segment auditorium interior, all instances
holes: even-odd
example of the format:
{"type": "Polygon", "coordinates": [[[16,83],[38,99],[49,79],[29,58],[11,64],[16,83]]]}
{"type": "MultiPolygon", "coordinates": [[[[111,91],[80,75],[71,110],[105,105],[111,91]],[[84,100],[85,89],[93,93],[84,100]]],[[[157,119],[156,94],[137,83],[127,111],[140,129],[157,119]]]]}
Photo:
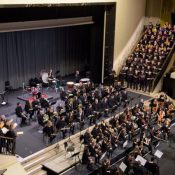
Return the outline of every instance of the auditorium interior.
{"type": "Polygon", "coordinates": [[[174,175],[175,169],[175,43],[175,0],[17,0],[13,1],[7,0],[0,0],[0,175],[140,175],[174,175]]]}

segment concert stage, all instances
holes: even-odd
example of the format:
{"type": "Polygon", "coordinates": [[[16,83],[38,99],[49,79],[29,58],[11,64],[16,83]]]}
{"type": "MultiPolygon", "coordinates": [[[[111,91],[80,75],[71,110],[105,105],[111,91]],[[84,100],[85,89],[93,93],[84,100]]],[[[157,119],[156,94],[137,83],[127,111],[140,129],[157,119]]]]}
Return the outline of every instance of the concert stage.
{"type": "MultiPolygon", "coordinates": [[[[34,100],[34,96],[33,98],[32,94],[23,94],[17,97],[17,99],[24,101],[28,101],[33,102],[34,100]]],[[[49,102],[49,100],[53,99],[53,96],[52,96],[48,94],[42,94],[42,98],[44,98],[48,100],[49,102]]]]}

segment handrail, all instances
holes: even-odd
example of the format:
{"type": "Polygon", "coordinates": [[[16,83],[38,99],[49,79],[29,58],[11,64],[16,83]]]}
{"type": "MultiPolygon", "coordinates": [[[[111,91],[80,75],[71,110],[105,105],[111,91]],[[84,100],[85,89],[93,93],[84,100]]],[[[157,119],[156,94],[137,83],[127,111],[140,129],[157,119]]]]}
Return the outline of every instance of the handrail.
{"type": "Polygon", "coordinates": [[[12,138],[8,137],[0,136],[0,153],[2,154],[15,155],[16,147],[16,138],[12,138]]]}
{"type": "Polygon", "coordinates": [[[157,85],[164,73],[173,55],[175,47],[175,43],[174,43],[171,50],[168,55],[165,59],[165,60],[162,66],[160,71],[154,80],[153,80],[151,89],[152,93],[153,91],[157,85]]]}

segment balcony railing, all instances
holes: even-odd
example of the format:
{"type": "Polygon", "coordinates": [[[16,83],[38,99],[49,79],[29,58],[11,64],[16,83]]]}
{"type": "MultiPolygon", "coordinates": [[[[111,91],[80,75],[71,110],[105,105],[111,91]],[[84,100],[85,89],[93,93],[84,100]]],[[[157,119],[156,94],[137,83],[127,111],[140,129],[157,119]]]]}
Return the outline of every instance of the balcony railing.
{"type": "Polygon", "coordinates": [[[152,85],[151,91],[153,92],[161,78],[166,70],[167,67],[170,62],[174,52],[175,47],[175,43],[174,43],[171,50],[166,58],[166,60],[164,62],[160,71],[157,75],[155,79],[153,80],[152,85]]]}

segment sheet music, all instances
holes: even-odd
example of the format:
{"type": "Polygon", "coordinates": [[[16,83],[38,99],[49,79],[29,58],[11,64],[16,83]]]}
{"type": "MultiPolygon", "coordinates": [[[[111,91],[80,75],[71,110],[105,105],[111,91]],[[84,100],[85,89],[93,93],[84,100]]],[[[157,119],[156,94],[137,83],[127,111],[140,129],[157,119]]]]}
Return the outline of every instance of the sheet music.
{"type": "Polygon", "coordinates": [[[163,154],[164,153],[159,150],[156,150],[156,152],[154,154],[156,157],[161,158],[163,154]]]}
{"type": "Polygon", "coordinates": [[[101,156],[100,161],[104,158],[107,152],[106,152],[101,156]]]}
{"type": "Polygon", "coordinates": [[[17,135],[23,135],[23,131],[19,131],[18,133],[17,131],[17,135]]]}
{"type": "Polygon", "coordinates": [[[138,155],[135,160],[138,161],[140,161],[142,166],[144,166],[146,164],[147,160],[142,157],[139,155],[138,155]]]}
{"type": "Polygon", "coordinates": [[[5,127],[4,127],[1,129],[4,135],[5,134],[10,130],[5,127]]]}
{"type": "Polygon", "coordinates": [[[127,166],[122,162],[119,167],[122,171],[123,172],[126,170],[127,166]]]}
{"type": "Polygon", "coordinates": [[[127,145],[128,143],[128,140],[127,140],[123,143],[123,147],[124,149],[127,145]]]}

